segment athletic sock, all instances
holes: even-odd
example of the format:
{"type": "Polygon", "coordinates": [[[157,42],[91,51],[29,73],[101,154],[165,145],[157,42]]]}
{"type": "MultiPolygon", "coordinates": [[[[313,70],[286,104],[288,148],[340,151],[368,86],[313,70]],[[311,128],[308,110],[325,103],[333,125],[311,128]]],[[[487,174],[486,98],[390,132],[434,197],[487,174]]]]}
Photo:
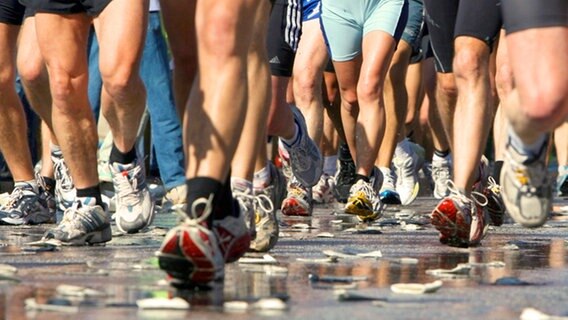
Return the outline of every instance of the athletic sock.
{"type": "Polygon", "coordinates": [[[515,150],[521,154],[530,158],[534,158],[538,157],[541,152],[544,145],[546,144],[548,136],[547,134],[542,134],[534,143],[530,144],[525,144],[512,128],[509,128],[509,142],[515,150]]]}
{"type": "Polygon", "coordinates": [[[337,170],[337,162],[338,156],[336,155],[332,155],[334,156],[325,156],[324,159],[323,171],[324,173],[329,175],[330,176],[334,176],[337,170]]]}
{"type": "Polygon", "coordinates": [[[131,148],[128,152],[124,153],[119,150],[115,145],[114,143],[113,143],[109,159],[109,162],[112,163],[128,164],[132,163],[136,160],[137,156],[136,150],[135,147],[131,148]]]}
{"type": "Polygon", "coordinates": [[[14,188],[18,188],[31,191],[35,193],[35,194],[39,194],[39,187],[36,180],[34,178],[33,180],[21,181],[14,182],[14,188]]]}
{"type": "Polygon", "coordinates": [[[360,181],[358,180],[362,180],[368,183],[370,182],[370,178],[364,175],[359,174],[355,174],[355,182],[360,181]]]}
{"type": "Polygon", "coordinates": [[[255,173],[254,172],[253,185],[255,189],[261,189],[266,187],[270,185],[272,179],[270,169],[268,165],[267,165],[255,173]]]}
{"type": "Polygon", "coordinates": [[[338,159],[342,161],[351,161],[353,160],[347,143],[342,141],[339,146],[338,151],[338,159]]]}
{"type": "MultiPolygon", "coordinates": [[[[187,202],[188,208],[192,208],[193,204],[198,200],[203,199],[209,200],[212,195],[212,211],[208,218],[208,222],[211,227],[213,219],[219,220],[231,215],[236,216],[238,215],[238,211],[234,207],[235,204],[232,195],[229,178],[226,179],[225,183],[222,183],[215,179],[204,177],[197,177],[186,180],[187,190],[187,202]]],[[[205,207],[206,203],[204,202],[202,207],[197,210],[198,215],[202,214],[205,207]]],[[[191,218],[198,218],[190,215],[194,213],[190,211],[188,214],[191,218]]]]}
{"type": "Polygon", "coordinates": [[[436,157],[443,159],[447,158],[450,153],[450,150],[448,149],[442,151],[434,149],[434,156],[438,156],[436,157]]]}
{"type": "Polygon", "coordinates": [[[61,159],[63,157],[61,149],[59,145],[56,145],[52,143],[50,143],[50,150],[51,156],[57,158],[57,159],[61,159]]]}
{"type": "Polygon", "coordinates": [[[99,185],[98,185],[90,187],[79,189],[78,187],[76,190],[76,197],[82,204],[92,206],[92,205],[96,205],[103,206],[103,202],[101,196],[99,185]]]}

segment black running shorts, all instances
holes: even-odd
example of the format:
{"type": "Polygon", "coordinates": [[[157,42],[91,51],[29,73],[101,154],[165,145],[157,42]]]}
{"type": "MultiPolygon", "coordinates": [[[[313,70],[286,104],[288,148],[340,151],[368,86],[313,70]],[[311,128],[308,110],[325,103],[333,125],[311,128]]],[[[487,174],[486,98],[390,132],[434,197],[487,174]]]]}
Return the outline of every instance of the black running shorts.
{"type": "Polygon", "coordinates": [[[502,20],[500,6],[500,0],[424,0],[426,14],[425,18],[430,36],[430,42],[432,50],[436,63],[436,71],[444,73],[451,73],[454,51],[454,39],[459,36],[469,36],[484,41],[491,50],[502,26],[502,20]]]}
{"type": "Polygon", "coordinates": [[[0,0],[0,23],[12,25],[21,25],[24,15],[25,7],[18,2],[18,0],[0,0]]]}
{"type": "Polygon", "coordinates": [[[296,52],[301,33],[301,19],[302,15],[301,8],[301,0],[276,0],[273,6],[269,22],[269,27],[267,37],[267,48],[269,59],[271,74],[274,76],[291,77],[296,52]]]}
{"type": "Polygon", "coordinates": [[[53,13],[58,14],[69,14],[86,13],[91,16],[98,16],[110,2],[112,0],[23,0],[24,4],[29,5],[31,9],[37,12],[53,13]]]}
{"type": "Polygon", "coordinates": [[[502,0],[502,11],[505,28],[508,34],[511,33],[528,29],[561,26],[568,27],[568,0],[502,0]]]}

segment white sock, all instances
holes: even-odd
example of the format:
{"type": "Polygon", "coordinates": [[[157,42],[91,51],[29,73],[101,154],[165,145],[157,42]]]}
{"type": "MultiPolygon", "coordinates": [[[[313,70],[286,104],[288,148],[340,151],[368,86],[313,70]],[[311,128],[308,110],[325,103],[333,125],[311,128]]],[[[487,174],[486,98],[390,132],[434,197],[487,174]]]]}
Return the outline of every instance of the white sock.
{"type": "Polygon", "coordinates": [[[325,156],[324,159],[323,171],[324,173],[329,175],[330,176],[334,176],[337,170],[337,162],[338,156],[336,155],[332,155],[334,156],[325,156]]]}
{"type": "Polygon", "coordinates": [[[270,185],[271,179],[271,174],[269,166],[267,165],[260,170],[254,173],[253,184],[254,188],[257,189],[261,189],[266,187],[270,185]]]}
{"type": "Polygon", "coordinates": [[[50,152],[52,156],[60,158],[62,157],[62,153],[61,149],[59,145],[56,145],[50,142],[50,152]]]}
{"type": "Polygon", "coordinates": [[[231,177],[231,190],[236,191],[234,190],[243,191],[249,191],[251,195],[252,194],[253,184],[249,181],[241,178],[235,177],[231,177]]]}
{"type": "Polygon", "coordinates": [[[547,134],[542,134],[535,142],[529,145],[524,143],[521,139],[512,128],[509,128],[509,140],[514,149],[521,154],[530,157],[534,157],[538,156],[543,146],[546,142],[547,138],[547,134]]]}
{"type": "Polygon", "coordinates": [[[18,187],[24,189],[30,190],[31,189],[34,193],[38,194],[39,192],[39,187],[36,180],[34,179],[26,181],[20,181],[14,182],[14,186],[15,188],[18,187]]]}
{"type": "Polygon", "coordinates": [[[442,161],[447,162],[451,162],[451,153],[448,153],[446,156],[442,157],[434,153],[432,158],[432,162],[440,162],[442,161]]]}

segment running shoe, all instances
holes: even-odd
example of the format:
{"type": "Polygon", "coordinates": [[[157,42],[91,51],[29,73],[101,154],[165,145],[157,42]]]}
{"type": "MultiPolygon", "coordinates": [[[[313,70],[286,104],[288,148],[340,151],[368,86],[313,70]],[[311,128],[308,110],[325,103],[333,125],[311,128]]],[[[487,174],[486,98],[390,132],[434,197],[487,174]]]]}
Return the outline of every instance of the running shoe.
{"type": "Polygon", "coordinates": [[[320,177],[320,181],[313,187],[312,194],[313,199],[315,203],[324,204],[333,202],[334,199],[333,190],[335,182],[334,177],[333,177],[325,173],[320,177]]]}
{"type": "Polygon", "coordinates": [[[526,227],[537,227],[541,226],[545,223],[552,208],[552,183],[548,173],[546,161],[547,153],[547,143],[544,143],[538,155],[534,157],[530,157],[519,153],[509,142],[506,147],[505,158],[500,178],[501,186],[501,192],[507,211],[514,221],[526,227]]]}
{"type": "Polygon", "coordinates": [[[434,189],[433,194],[436,199],[442,199],[449,195],[450,191],[448,188],[448,182],[451,178],[451,161],[448,157],[441,159],[433,159],[432,164],[432,178],[434,182],[434,189]]]}
{"type": "Polygon", "coordinates": [[[206,284],[212,281],[223,279],[224,273],[224,257],[218,242],[217,234],[207,226],[207,222],[212,210],[213,194],[208,199],[202,198],[195,201],[189,209],[189,217],[185,212],[178,210],[179,215],[185,217],[182,223],[169,231],[157,253],[159,267],[169,275],[171,284],[177,287],[181,287],[206,284]]]}
{"type": "Polygon", "coordinates": [[[37,194],[31,185],[24,182],[18,182],[10,195],[9,194],[8,202],[0,207],[0,224],[17,225],[32,224],[55,223],[55,213],[49,205],[48,200],[45,196],[42,196],[42,192],[40,189],[37,194]]]}
{"type": "Polygon", "coordinates": [[[47,231],[42,239],[47,240],[58,240],[65,245],[79,245],[105,243],[112,239],[112,235],[110,223],[108,215],[104,208],[96,204],[94,198],[89,198],[84,202],[76,200],[72,206],[65,210],[62,220],[57,227],[47,231]]]}
{"type": "MultiPolygon", "coordinates": [[[[250,208],[241,206],[241,205],[239,200],[234,200],[233,211],[234,209],[236,214],[226,216],[221,219],[213,219],[213,231],[217,238],[218,244],[225,262],[230,263],[238,260],[249,250],[251,243],[251,232],[247,226],[247,220],[249,217],[254,218],[254,212],[250,208]]],[[[254,223],[250,225],[254,228],[254,227],[254,223]]]]}
{"type": "Polygon", "coordinates": [[[382,203],[392,205],[400,205],[401,201],[400,197],[396,190],[395,184],[396,184],[394,176],[392,170],[389,168],[382,169],[381,167],[381,171],[383,175],[383,183],[379,193],[379,196],[382,203]]]}
{"type": "Polygon", "coordinates": [[[419,171],[422,166],[424,161],[419,152],[423,153],[423,149],[416,144],[408,142],[410,145],[410,154],[405,153],[393,159],[393,165],[396,171],[397,181],[396,186],[396,190],[400,196],[401,205],[409,205],[415,200],[418,195],[420,186],[419,181],[419,171]]]}
{"type": "Polygon", "coordinates": [[[470,198],[459,191],[450,179],[448,183],[448,188],[450,191],[450,195],[446,197],[436,206],[431,215],[431,223],[440,233],[440,242],[451,246],[462,247],[477,246],[485,235],[488,224],[488,214],[485,208],[487,204],[487,199],[483,194],[473,191],[470,198]]]}
{"type": "Polygon", "coordinates": [[[111,171],[113,175],[113,184],[116,194],[116,206],[115,221],[119,230],[126,233],[135,233],[147,227],[152,223],[154,216],[154,205],[147,187],[143,164],[139,161],[129,164],[123,164],[115,163],[111,164],[111,171]]]}
{"type": "Polygon", "coordinates": [[[175,187],[169,190],[164,196],[162,200],[162,211],[175,211],[177,210],[186,211],[187,205],[187,187],[184,182],[184,184],[175,187]]]}
{"type": "MultiPolygon", "coordinates": [[[[355,164],[351,156],[342,159],[340,153],[338,160],[339,167],[335,177],[335,187],[333,190],[335,198],[340,202],[346,203],[348,198],[349,198],[351,186],[355,183],[356,177],[356,169],[355,164]]],[[[344,144],[339,148],[346,148],[348,151],[348,146],[344,144]]]]}
{"type": "Polygon", "coordinates": [[[272,249],[276,244],[278,240],[279,228],[275,208],[268,192],[262,192],[265,190],[255,190],[255,208],[256,238],[251,241],[250,250],[258,252],[266,252],[272,249]]]}
{"type": "Polygon", "coordinates": [[[299,129],[297,141],[294,145],[290,146],[285,143],[281,138],[279,141],[279,154],[283,162],[288,162],[294,175],[304,186],[311,187],[318,183],[323,171],[323,158],[318,147],[309,136],[304,117],[297,107],[291,105],[292,110],[294,117],[294,121],[299,129]]]}
{"type": "Polygon", "coordinates": [[[275,208],[280,208],[283,201],[287,195],[287,189],[286,179],[282,172],[271,162],[268,162],[268,166],[270,173],[271,180],[269,185],[254,190],[255,195],[261,193],[269,197],[272,203],[275,208]]]}
{"type": "Polygon", "coordinates": [[[291,216],[311,216],[313,208],[312,197],[312,193],[311,188],[304,187],[294,176],[290,181],[287,188],[287,196],[282,205],[281,210],[284,215],[291,216]]]}
{"type": "Polygon", "coordinates": [[[54,169],[54,178],[56,182],[55,193],[55,198],[57,209],[58,210],[63,212],[74,204],[76,196],[76,191],[68,168],[61,154],[57,155],[52,153],[51,158],[53,163],[54,169]]]}
{"type": "Polygon", "coordinates": [[[383,209],[383,204],[380,200],[378,193],[381,187],[383,178],[382,177],[382,173],[376,168],[374,168],[368,182],[362,179],[360,179],[351,187],[350,196],[345,207],[345,213],[355,215],[363,222],[368,222],[376,220],[381,216],[383,209]]]}
{"type": "Polygon", "coordinates": [[[487,199],[487,205],[486,207],[490,217],[491,225],[497,226],[501,226],[503,224],[506,210],[505,205],[502,198],[501,191],[501,187],[495,180],[492,176],[489,176],[487,185],[484,189],[483,193],[487,199]]]}
{"type": "Polygon", "coordinates": [[[558,196],[563,197],[564,197],[568,196],[568,166],[560,166],[558,171],[557,184],[557,190],[558,196]]]}
{"type": "Polygon", "coordinates": [[[236,200],[239,206],[240,211],[243,215],[245,223],[250,235],[251,239],[254,239],[256,236],[255,219],[255,210],[254,206],[255,198],[252,193],[252,189],[247,188],[246,186],[242,186],[237,183],[231,183],[231,187],[234,199],[236,200]]]}

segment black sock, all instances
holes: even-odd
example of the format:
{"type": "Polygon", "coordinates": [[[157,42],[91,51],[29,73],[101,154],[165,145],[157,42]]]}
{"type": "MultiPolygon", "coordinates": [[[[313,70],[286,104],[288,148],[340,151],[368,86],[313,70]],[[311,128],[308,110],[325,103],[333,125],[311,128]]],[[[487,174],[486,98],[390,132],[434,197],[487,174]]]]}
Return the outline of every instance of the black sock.
{"type": "Polygon", "coordinates": [[[121,152],[113,143],[109,159],[109,162],[112,163],[128,164],[132,163],[136,160],[137,156],[136,151],[134,146],[129,152],[125,153],[121,152]]]}
{"type": "Polygon", "coordinates": [[[49,177],[42,176],[45,186],[45,191],[52,195],[54,194],[55,187],[56,185],[56,181],[53,179],[49,177]]]}
{"type": "Polygon", "coordinates": [[[339,146],[338,151],[338,156],[339,160],[346,161],[351,161],[353,160],[348,147],[347,143],[342,141],[339,146]]]}
{"type": "MultiPolygon", "coordinates": [[[[222,219],[227,216],[235,214],[234,203],[230,186],[230,179],[228,178],[224,184],[215,179],[203,177],[198,177],[186,180],[187,190],[187,203],[189,210],[195,201],[199,199],[208,199],[213,194],[212,206],[213,204],[213,210],[208,220],[209,224],[211,225],[212,220],[222,219]]],[[[205,206],[197,209],[197,215],[201,214],[205,206]]],[[[190,218],[194,218],[191,212],[187,212],[190,218]]]]}
{"type": "Polygon", "coordinates": [[[451,150],[447,149],[443,151],[437,150],[435,148],[434,153],[434,154],[442,158],[444,158],[449,155],[450,151],[451,150]]]}
{"type": "Polygon", "coordinates": [[[99,185],[95,185],[97,186],[94,186],[82,189],[77,188],[76,191],[76,197],[79,198],[85,198],[90,197],[95,199],[97,205],[103,206],[99,185]]]}
{"type": "Polygon", "coordinates": [[[364,175],[356,174],[355,177],[355,182],[360,181],[358,180],[363,180],[368,183],[370,182],[370,181],[369,177],[368,177],[364,175]]]}
{"type": "Polygon", "coordinates": [[[495,161],[493,171],[493,178],[494,178],[496,183],[500,185],[500,175],[502,167],[504,162],[501,160],[497,160],[499,161],[495,161]]]}

